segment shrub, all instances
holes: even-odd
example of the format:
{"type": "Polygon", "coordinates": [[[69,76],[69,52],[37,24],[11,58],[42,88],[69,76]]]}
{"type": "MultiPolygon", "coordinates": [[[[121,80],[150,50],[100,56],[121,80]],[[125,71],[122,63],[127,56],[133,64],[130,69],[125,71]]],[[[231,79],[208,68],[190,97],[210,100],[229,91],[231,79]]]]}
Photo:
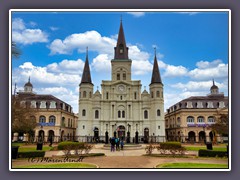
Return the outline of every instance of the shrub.
{"type": "Polygon", "coordinates": [[[66,157],[67,156],[71,155],[71,150],[74,150],[74,154],[78,156],[84,154],[88,154],[92,148],[93,146],[89,144],[81,142],[75,142],[65,141],[67,142],[62,142],[58,144],[58,150],[63,150],[63,151],[66,157]]]}
{"type": "Polygon", "coordinates": [[[179,155],[183,155],[185,153],[186,149],[185,147],[182,147],[180,142],[163,142],[158,145],[160,146],[157,146],[158,151],[160,151],[160,154],[168,154],[168,153],[174,156],[177,154],[179,155]]]}
{"type": "Polygon", "coordinates": [[[18,157],[21,158],[25,158],[40,157],[44,157],[45,155],[45,151],[29,151],[27,152],[18,152],[18,157]]]}
{"type": "Polygon", "coordinates": [[[198,156],[201,157],[224,157],[228,156],[227,151],[218,151],[210,150],[200,149],[198,152],[198,156]]]}
{"type": "Polygon", "coordinates": [[[154,145],[150,144],[151,145],[146,146],[145,151],[147,152],[145,153],[149,155],[152,154],[153,151],[156,147],[154,145]]]}

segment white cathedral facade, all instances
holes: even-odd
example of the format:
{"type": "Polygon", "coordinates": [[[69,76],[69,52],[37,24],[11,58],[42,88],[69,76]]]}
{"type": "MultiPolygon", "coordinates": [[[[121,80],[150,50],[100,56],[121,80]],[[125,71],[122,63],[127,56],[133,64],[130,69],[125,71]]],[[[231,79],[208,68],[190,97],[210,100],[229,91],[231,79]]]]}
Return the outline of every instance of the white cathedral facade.
{"type": "Polygon", "coordinates": [[[115,136],[123,139],[128,142],[136,142],[147,141],[148,143],[150,137],[158,138],[158,141],[165,141],[165,132],[164,109],[163,86],[159,70],[155,51],[154,66],[153,64],[152,79],[149,78],[150,85],[149,86],[149,93],[145,89],[142,93],[141,89],[142,85],[140,80],[132,80],[131,75],[131,69],[132,61],[128,57],[128,48],[126,44],[122,23],[121,21],[118,37],[117,44],[114,50],[114,59],[111,60],[111,80],[103,80],[101,86],[101,93],[98,89],[94,94],[93,89],[94,85],[91,80],[91,76],[88,59],[88,54],[87,54],[81,82],[79,86],[79,112],[77,134],[79,142],[84,140],[80,138],[92,137],[96,140],[102,139],[104,141],[108,141],[109,138],[115,136]]]}

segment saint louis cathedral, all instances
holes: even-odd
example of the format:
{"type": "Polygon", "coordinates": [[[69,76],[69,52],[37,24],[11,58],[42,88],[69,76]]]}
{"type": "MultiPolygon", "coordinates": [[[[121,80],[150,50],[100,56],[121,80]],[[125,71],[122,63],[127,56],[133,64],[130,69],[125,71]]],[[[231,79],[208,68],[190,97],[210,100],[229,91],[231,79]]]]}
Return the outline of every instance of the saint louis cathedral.
{"type": "Polygon", "coordinates": [[[122,22],[121,22],[116,46],[114,49],[114,59],[111,60],[111,80],[107,81],[103,79],[101,86],[101,93],[98,89],[94,94],[93,89],[94,85],[91,79],[91,74],[89,66],[88,54],[86,55],[86,59],[81,81],[79,88],[79,111],[77,135],[79,141],[83,141],[87,137],[93,137],[97,140],[107,141],[109,137],[118,137],[130,142],[134,142],[148,141],[151,136],[159,139],[156,141],[164,141],[165,135],[164,110],[163,84],[161,78],[157,61],[156,52],[155,53],[154,63],[152,73],[152,79],[149,78],[149,92],[145,90],[142,93],[141,89],[142,85],[140,80],[132,80],[131,75],[131,69],[132,61],[128,55],[128,48],[126,44],[122,22]]]}

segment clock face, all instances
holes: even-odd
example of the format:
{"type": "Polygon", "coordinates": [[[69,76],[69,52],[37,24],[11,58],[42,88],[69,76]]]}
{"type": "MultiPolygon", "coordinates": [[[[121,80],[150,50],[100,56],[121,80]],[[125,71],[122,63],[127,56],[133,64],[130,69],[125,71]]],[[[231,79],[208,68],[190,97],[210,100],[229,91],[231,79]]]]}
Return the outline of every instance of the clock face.
{"type": "Polygon", "coordinates": [[[125,91],[125,87],[123,85],[119,85],[118,88],[119,92],[124,92],[125,91]]]}

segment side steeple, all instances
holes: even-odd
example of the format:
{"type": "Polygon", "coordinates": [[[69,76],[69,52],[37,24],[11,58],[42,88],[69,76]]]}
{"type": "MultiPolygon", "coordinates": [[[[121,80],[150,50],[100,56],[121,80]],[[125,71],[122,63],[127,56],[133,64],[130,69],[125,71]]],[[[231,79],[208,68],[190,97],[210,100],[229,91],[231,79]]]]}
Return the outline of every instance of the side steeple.
{"type": "Polygon", "coordinates": [[[155,53],[154,62],[152,74],[151,84],[157,83],[161,83],[162,85],[162,82],[159,69],[156,55],[156,48],[153,49],[155,49],[155,53]]]}
{"type": "Polygon", "coordinates": [[[86,59],[83,72],[81,82],[80,84],[84,83],[88,83],[92,84],[91,77],[90,68],[89,68],[88,53],[88,48],[87,46],[86,59]]]}
{"type": "Polygon", "coordinates": [[[114,47],[115,52],[114,59],[128,59],[128,46],[127,48],[126,43],[124,33],[122,22],[122,19],[121,19],[119,31],[118,36],[117,44],[115,48],[114,47]]]}

